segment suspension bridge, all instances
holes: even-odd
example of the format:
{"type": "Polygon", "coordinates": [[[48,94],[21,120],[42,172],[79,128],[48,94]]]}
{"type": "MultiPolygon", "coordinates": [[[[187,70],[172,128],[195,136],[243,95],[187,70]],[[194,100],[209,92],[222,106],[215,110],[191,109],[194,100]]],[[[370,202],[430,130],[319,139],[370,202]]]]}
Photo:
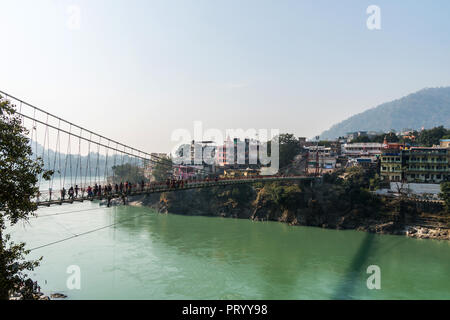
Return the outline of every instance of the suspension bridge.
{"type": "Polygon", "coordinates": [[[129,196],[203,188],[243,184],[251,184],[264,182],[287,181],[312,181],[318,177],[312,176],[256,176],[220,179],[216,177],[191,180],[186,180],[167,182],[149,182],[148,178],[154,166],[158,165],[168,173],[176,169],[183,171],[191,170],[196,173],[205,175],[205,169],[192,166],[173,164],[171,159],[162,157],[155,153],[149,153],[138,149],[104,136],[66,120],[0,90],[0,97],[10,101],[27,132],[34,159],[42,161],[44,170],[53,172],[49,181],[45,180],[42,173],[38,178],[39,191],[33,200],[40,206],[48,206],[58,204],[80,202],[88,200],[108,200],[108,205],[113,198],[123,198],[124,204],[129,196]]]}

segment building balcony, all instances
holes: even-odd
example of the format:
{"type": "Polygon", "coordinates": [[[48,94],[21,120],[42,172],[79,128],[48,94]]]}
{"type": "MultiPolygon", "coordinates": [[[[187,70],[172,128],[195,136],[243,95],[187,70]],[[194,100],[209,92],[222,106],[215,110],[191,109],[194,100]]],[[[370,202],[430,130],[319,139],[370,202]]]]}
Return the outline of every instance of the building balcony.
{"type": "Polygon", "coordinates": [[[414,168],[409,168],[405,171],[412,172],[445,172],[450,172],[450,170],[447,168],[432,169],[414,168]]]}
{"type": "Polygon", "coordinates": [[[435,164],[446,164],[449,162],[446,160],[437,160],[439,161],[426,160],[422,161],[418,160],[408,160],[408,163],[421,163],[428,164],[426,163],[435,164]]]}

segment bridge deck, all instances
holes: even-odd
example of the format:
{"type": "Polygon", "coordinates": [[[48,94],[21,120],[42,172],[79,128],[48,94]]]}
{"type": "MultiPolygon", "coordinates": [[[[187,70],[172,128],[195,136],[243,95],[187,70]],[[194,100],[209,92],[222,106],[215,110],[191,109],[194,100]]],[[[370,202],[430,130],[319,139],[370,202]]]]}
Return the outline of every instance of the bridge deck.
{"type": "Polygon", "coordinates": [[[223,186],[243,184],[250,184],[262,182],[293,181],[312,181],[318,178],[317,177],[309,176],[291,176],[287,177],[277,176],[270,176],[272,177],[245,178],[205,181],[194,182],[192,181],[185,181],[183,186],[172,188],[165,185],[154,185],[146,186],[142,191],[139,186],[138,189],[127,193],[115,193],[104,194],[101,196],[89,197],[83,195],[79,197],[71,199],[60,199],[52,200],[36,201],[37,205],[40,206],[61,205],[65,203],[70,203],[94,200],[105,200],[117,198],[121,198],[125,196],[132,196],[150,194],[158,193],[179,191],[193,189],[214,187],[219,186],[223,186]]]}

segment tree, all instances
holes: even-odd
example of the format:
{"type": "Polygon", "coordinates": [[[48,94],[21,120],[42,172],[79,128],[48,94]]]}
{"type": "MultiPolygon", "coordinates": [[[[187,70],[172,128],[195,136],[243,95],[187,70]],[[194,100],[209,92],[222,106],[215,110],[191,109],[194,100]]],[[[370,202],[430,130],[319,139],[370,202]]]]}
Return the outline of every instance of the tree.
{"type": "Polygon", "coordinates": [[[395,143],[400,141],[399,137],[393,132],[389,132],[389,133],[377,135],[371,137],[367,136],[358,136],[350,142],[355,143],[371,143],[369,142],[376,143],[383,143],[385,139],[390,143],[395,143]]]}
{"type": "Polygon", "coordinates": [[[445,129],[443,126],[439,126],[428,130],[423,130],[420,134],[417,141],[421,146],[430,147],[434,145],[439,145],[440,141],[438,141],[447,135],[450,134],[449,130],[445,129]]]}
{"type": "Polygon", "coordinates": [[[155,180],[155,181],[159,182],[163,182],[164,181],[172,176],[172,162],[171,158],[167,157],[163,158],[162,158],[154,165],[152,173],[155,180]]]}
{"type": "Polygon", "coordinates": [[[373,141],[368,137],[370,136],[362,135],[360,136],[359,136],[352,140],[351,143],[368,143],[373,141]]]}
{"type": "Polygon", "coordinates": [[[441,190],[440,197],[444,200],[445,204],[445,208],[447,212],[450,212],[450,182],[442,182],[440,186],[441,190]]]}
{"type": "Polygon", "coordinates": [[[112,168],[114,175],[114,183],[118,183],[127,181],[131,183],[139,183],[142,181],[147,181],[144,174],[142,169],[138,166],[127,163],[126,164],[114,166],[112,168]]]}
{"type": "Polygon", "coordinates": [[[36,210],[38,206],[32,200],[38,193],[38,177],[42,172],[44,179],[49,179],[51,172],[43,172],[43,164],[41,158],[36,161],[32,160],[32,150],[27,137],[28,131],[23,127],[20,119],[15,110],[9,101],[0,96],[0,299],[9,299],[9,291],[19,286],[21,282],[25,280],[27,270],[31,271],[38,266],[41,259],[30,261],[25,261],[25,256],[30,252],[25,249],[25,243],[13,243],[9,234],[5,234],[7,224],[13,225],[21,221],[27,221],[36,210]]]}
{"type": "Polygon", "coordinates": [[[299,154],[302,149],[298,139],[297,140],[293,134],[281,134],[279,137],[279,165],[281,169],[287,166],[294,160],[295,156],[299,154]]]}

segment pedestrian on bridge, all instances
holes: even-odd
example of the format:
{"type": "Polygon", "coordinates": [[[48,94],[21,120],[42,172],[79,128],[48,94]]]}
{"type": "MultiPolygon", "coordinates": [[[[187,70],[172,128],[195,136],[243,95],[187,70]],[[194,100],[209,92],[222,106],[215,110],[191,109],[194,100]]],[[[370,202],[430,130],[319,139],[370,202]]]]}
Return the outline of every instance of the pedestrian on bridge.
{"type": "Polygon", "coordinates": [[[66,191],[67,190],[63,187],[61,191],[61,199],[64,200],[65,200],[66,191]]]}
{"type": "Polygon", "coordinates": [[[77,184],[75,187],[75,198],[79,197],[78,196],[79,188],[77,184]]]}
{"type": "Polygon", "coordinates": [[[69,199],[72,199],[73,201],[74,197],[74,188],[71,186],[69,189],[68,193],[69,197],[69,199]]]}

